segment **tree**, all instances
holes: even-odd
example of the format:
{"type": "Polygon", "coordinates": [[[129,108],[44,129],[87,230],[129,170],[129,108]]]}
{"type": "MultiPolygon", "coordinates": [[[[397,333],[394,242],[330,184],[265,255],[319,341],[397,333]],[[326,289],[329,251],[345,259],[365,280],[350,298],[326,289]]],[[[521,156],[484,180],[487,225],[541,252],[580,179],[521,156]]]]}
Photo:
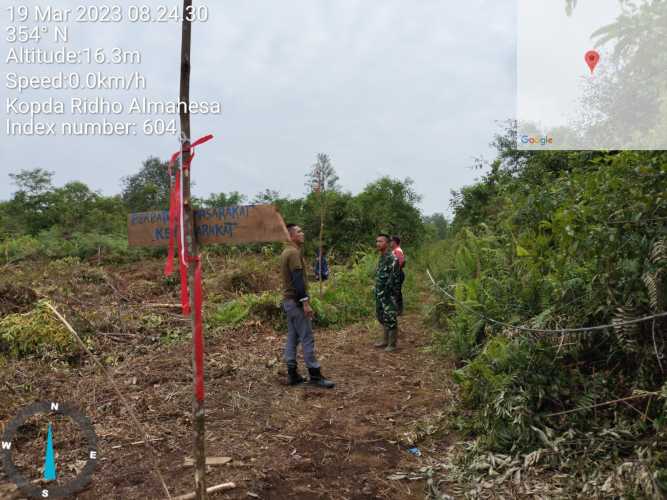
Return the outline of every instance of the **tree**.
{"type": "MultiPolygon", "coordinates": [[[[323,235],[323,246],[331,253],[334,249],[338,255],[349,256],[361,246],[366,246],[366,241],[360,236],[362,232],[360,215],[355,202],[355,198],[350,192],[331,191],[326,194],[327,201],[324,217],[324,226],[326,230],[323,235]]],[[[317,193],[310,193],[303,201],[301,223],[307,235],[314,235],[318,234],[321,222],[319,213],[320,203],[317,193]]],[[[313,245],[308,245],[315,253],[315,248],[319,247],[319,240],[313,245]]]]}
{"type": "Polygon", "coordinates": [[[449,236],[450,228],[450,224],[447,218],[441,213],[435,213],[431,215],[424,217],[424,223],[429,237],[435,240],[444,240],[449,236]]]}
{"type": "Polygon", "coordinates": [[[164,210],[169,206],[171,183],[167,162],[161,162],[157,157],[151,157],[142,163],[142,167],[138,173],[123,178],[122,181],[123,188],[122,193],[122,198],[128,208],[132,211],[141,212],[141,211],[164,210]]]}
{"type": "Polygon", "coordinates": [[[316,161],[312,166],[310,171],[306,176],[308,180],[306,184],[310,192],[324,192],[335,191],[339,189],[338,182],[339,178],[336,173],[329,156],[323,153],[318,153],[316,156],[316,161]]]}
{"type": "Polygon", "coordinates": [[[598,48],[608,46],[612,49],[606,71],[602,71],[595,80],[589,82],[583,102],[587,120],[580,124],[586,134],[592,138],[602,138],[615,137],[637,149],[657,149],[664,143],[664,134],[667,130],[667,68],[665,56],[667,52],[667,3],[663,1],[645,0],[639,4],[626,2],[623,13],[612,23],[601,28],[592,34],[598,48]]]}
{"type": "Polygon", "coordinates": [[[19,189],[10,200],[2,204],[2,234],[7,235],[25,234],[34,235],[53,229],[59,237],[66,238],[75,233],[83,233],[118,234],[123,232],[126,226],[126,211],[119,197],[106,197],[92,190],[84,183],[77,181],[70,182],[61,187],[53,187],[52,182],[53,173],[41,169],[21,170],[18,174],[9,174],[19,189]]]}
{"type": "Polygon", "coordinates": [[[18,192],[24,192],[28,197],[33,197],[41,195],[53,188],[52,181],[54,172],[48,171],[38,168],[35,169],[29,170],[22,169],[18,174],[10,173],[9,175],[13,182],[18,188],[18,192]]]}
{"type": "Polygon", "coordinates": [[[367,241],[373,241],[376,234],[380,231],[390,232],[399,235],[404,242],[416,245],[420,243],[425,233],[421,214],[417,204],[422,200],[413,187],[414,181],[409,178],[403,180],[393,179],[389,177],[383,177],[378,180],[367,185],[362,193],[357,196],[355,201],[360,219],[360,235],[367,241]]]}
{"type": "Polygon", "coordinates": [[[253,203],[262,204],[274,204],[280,201],[286,199],[281,197],[280,193],[276,190],[268,189],[268,188],[263,191],[255,195],[254,200],[253,198],[253,203]]]}
{"type": "MultiPolygon", "coordinates": [[[[335,191],[337,188],[337,182],[339,178],[336,174],[334,168],[328,155],[323,153],[318,153],[316,157],[316,161],[311,168],[310,172],[306,176],[308,180],[307,185],[310,189],[311,193],[316,193],[319,207],[320,225],[319,234],[318,270],[321,274],[322,267],[323,251],[323,243],[325,222],[325,217],[327,202],[327,195],[329,191],[335,191]]],[[[319,290],[321,298],[323,291],[323,281],[320,274],[319,279],[319,290]]]]}
{"type": "Polygon", "coordinates": [[[270,204],[275,206],[287,223],[293,223],[303,225],[303,199],[292,199],[288,197],[283,197],[278,191],[270,189],[265,189],[264,191],[257,194],[253,199],[253,203],[260,204],[270,204]]]}
{"type": "Polygon", "coordinates": [[[40,230],[50,227],[54,221],[49,220],[49,208],[52,202],[51,195],[54,188],[52,184],[53,172],[38,168],[30,170],[22,170],[16,174],[12,173],[8,174],[18,189],[6,207],[6,213],[9,224],[9,231],[13,233],[20,233],[37,234],[40,230]]]}
{"type": "Polygon", "coordinates": [[[233,191],[228,193],[211,193],[207,199],[197,200],[196,205],[202,206],[206,208],[213,208],[238,205],[245,203],[247,197],[237,191],[233,191]]]}
{"type": "MultiPolygon", "coordinates": [[[[595,78],[585,80],[578,116],[574,118],[568,127],[548,131],[551,135],[583,145],[606,143],[625,144],[624,149],[662,149],[667,128],[667,66],[665,58],[667,51],[667,3],[662,0],[646,0],[638,1],[620,0],[622,12],[613,22],[596,30],[591,36],[606,62],[595,71],[595,78]]],[[[567,0],[566,5],[567,14],[572,15],[577,4],[576,0],[567,0]]]]}

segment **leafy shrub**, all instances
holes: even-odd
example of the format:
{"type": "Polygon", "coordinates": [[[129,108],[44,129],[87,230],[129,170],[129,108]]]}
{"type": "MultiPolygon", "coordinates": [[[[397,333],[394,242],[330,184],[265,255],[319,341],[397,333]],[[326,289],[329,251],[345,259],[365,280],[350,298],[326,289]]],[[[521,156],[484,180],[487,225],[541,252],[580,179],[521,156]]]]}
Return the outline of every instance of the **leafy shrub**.
{"type": "Polygon", "coordinates": [[[40,242],[35,237],[27,235],[22,235],[8,238],[3,241],[0,241],[0,254],[5,258],[6,262],[18,261],[30,258],[38,255],[41,248],[40,242]]]}
{"type": "Polygon", "coordinates": [[[51,356],[61,354],[72,354],[77,349],[77,345],[71,334],[43,302],[39,302],[35,308],[24,314],[11,314],[0,319],[0,351],[12,357],[17,358],[29,356],[51,356]]]}
{"type": "MultiPolygon", "coordinates": [[[[443,328],[438,337],[441,349],[454,355],[461,367],[456,373],[464,406],[471,415],[464,425],[478,440],[473,452],[540,453],[546,448],[554,466],[586,476],[592,483],[602,482],[613,466],[653,471],[646,477],[663,477],[667,466],[667,451],[664,438],[664,409],[660,404],[641,401],[641,420],[633,404],[605,404],[635,394],[659,394],[664,383],[667,321],[663,320],[567,335],[515,333],[484,318],[536,328],[555,329],[616,323],[664,311],[667,286],[667,227],[667,155],[663,152],[544,152],[527,154],[507,148],[500,151],[498,160],[483,181],[464,190],[454,201],[455,218],[448,239],[428,246],[419,257],[422,266],[431,268],[439,283],[456,301],[438,292],[437,303],[429,309],[431,321],[443,328]],[[603,436],[611,433],[625,438],[611,441],[603,436]]],[[[623,485],[633,474],[613,472],[614,480],[623,485]]],[[[655,486],[635,486],[636,491],[651,492],[655,486]]]]}
{"type": "Polygon", "coordinates": [[[540,414],[553,409],[554,397],[569,392],[573,385],[581,385],[576,376],[570,378],[568,372],[560,370],[553,362],[555,351],[550,345],[537,343],[523,338],[509,339],[500,335],[491,339],[471,362],[455,372],[454,380],[460,384],[463,401],[466,406],[474,410],[475,418],[468,421],[468,430],[480,433],[484,447],[497,451],[512,451],[530,449],[541,443],[541,434],[536,428],[542,425],[540,414]]]}
{"type": "Polygon", "coordinates": [[[282,321],[279,295],[275,293],[266,292],[261,294],[246,294],[236,299],[227,302],[217,307],[209,316],[207,323],[211,328],[237,326],[248,320],[264,321],[275,326],[282,321]]]}
{"type": "MultiPolygon", "coordinates": [[[[335,275],[330,278],[322,298],[318,298],[317,283],[311,283],[311,304],[315,312],[314,323],[319,326],[340,326],[367,318],[374,313],[372,290],[375,256],[361,253],[349,268],[336,266],[332,271],[335,275]]],[[[280,331],[286,329],[285,319],[281,309],[281,293],[275,291],[252,294],[246,294],[217,306],[209,315],[207,320],[209,325],[214,328],[218,327],[237,326],[247,320],[267,322],[280,331]]]]}
{"type": "Polygon", "coordinates": [[[45,230],[34,236],[24,235],[12,236],[0,241],[0,253],[8,263],[28,259],[58,259],[66,257],[76,257],[82,259],[100,258],[103,262],[130,262],[164,254],[165,250],[161,248],[150,249],[144,248],[132,248],[128,246],[127,235],[123,233],[115,234],[101,234],[92,232],[67,234],[62,228],[55,226],[45,230]]]}
{"type": "Polygon", "coordinates": [[[211,328],[230,326],[236,326],[248,318],[249,310],[250,310],[249,305],[244,303],[240,300],[232,300],[218,307],[209,317],[207,323],[211,328]]]}
{"type": "Polygon", "coordinates": [[[316,314],[315,319],[316,324],[323,326],[339,325],[340,326],[364,319],[374,314],[374,307],[372,291],[375,265],[377,257],[372,254],[359,253],[348,268],[334,266],[322,298],[320,300],[313,283],[311,294],[312,305],[316,314]]]}

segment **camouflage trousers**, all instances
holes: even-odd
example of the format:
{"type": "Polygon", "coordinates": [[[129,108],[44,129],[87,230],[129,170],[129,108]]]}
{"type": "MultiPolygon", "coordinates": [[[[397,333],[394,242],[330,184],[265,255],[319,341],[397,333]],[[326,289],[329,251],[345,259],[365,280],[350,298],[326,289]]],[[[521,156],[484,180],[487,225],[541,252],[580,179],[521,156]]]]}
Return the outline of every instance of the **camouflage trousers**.
{"type": "Polygon", "coordinates": [[[397,320],[397,306],[395,297],[376,297],[376,315],[379,322],[388,329],[396,329],[398,325],[397,320]]]}

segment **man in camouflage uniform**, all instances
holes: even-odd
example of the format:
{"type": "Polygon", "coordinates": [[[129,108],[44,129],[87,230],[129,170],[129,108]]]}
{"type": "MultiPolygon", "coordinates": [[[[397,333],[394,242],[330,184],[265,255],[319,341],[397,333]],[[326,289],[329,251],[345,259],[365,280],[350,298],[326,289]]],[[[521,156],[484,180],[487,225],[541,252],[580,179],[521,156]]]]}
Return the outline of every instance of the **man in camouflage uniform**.
{"type": "Polygon", "coordinates": [[[374,292],[376,304],[376,315],[384,330],[384,335],[374,346],[380,348],[385,347],[386,352],[393,352],[396,347],[398,325],[397,316],[396,291],[398,287],[400,270],[398,260],[389,247],[390,237],[382,232],[376,239],[376,247],[380,255],[378,262],[374,292]]]}

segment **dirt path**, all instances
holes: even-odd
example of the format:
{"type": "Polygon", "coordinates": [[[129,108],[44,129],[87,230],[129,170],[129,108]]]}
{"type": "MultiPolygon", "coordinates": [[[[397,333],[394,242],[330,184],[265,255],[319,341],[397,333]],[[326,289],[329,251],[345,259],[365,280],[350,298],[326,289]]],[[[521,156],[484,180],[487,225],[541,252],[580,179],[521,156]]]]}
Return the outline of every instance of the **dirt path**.
{"type": "MultiPolygon", "coordinates": [[[[354,325],[341,331],[325,330],[316,332],[317,345],[324,374],[338,383],[336,389],[328,391],[284,385],[285,371],[280,358],[284,336],[262,325],[227,332],[207,342],[207,456],[231,456],[230,464],[209,467],[208,486],[229,481],[236,482],[236,489],[211,497],[231,499],[424,499],[424,484],[420,481],[391,481],[386,478],[396,470],[417,470],[429,454],[441,453],[448,443],[446,436],[435,441],[420,459],[409,453],[405,444],[428,432],[428,422],[444,409],[450,397],[448,370],[442,370],[442,361],[423,350],[431,341],[416,315],[403,318],[398,351],[392,355],[371,347],[377,326],[354,325]]],[[[10,366],[12,373],[3,370],[0,383],[13,387],[2,398],[0,420],[3,424],[23,405],[36,400],[67,397],[93,419],[98,436],[99,463],[92,486],[78,497],[82,499],[131,499],[164,498],[143,445],[130,444],[142,439],[103,376],[87,364],[79,370],[60,366],[23,363],[10,366]]],[[[168,346],[138,344],[116,348],[116,362],[112,369],[116,381],[153,437],[160,439],[152,443],[159,455],[159,466],[173,495],[192,491],[192,468],[184,465],[184,458],[191,455],[191,379],[189,343],[168,346]]]]}

